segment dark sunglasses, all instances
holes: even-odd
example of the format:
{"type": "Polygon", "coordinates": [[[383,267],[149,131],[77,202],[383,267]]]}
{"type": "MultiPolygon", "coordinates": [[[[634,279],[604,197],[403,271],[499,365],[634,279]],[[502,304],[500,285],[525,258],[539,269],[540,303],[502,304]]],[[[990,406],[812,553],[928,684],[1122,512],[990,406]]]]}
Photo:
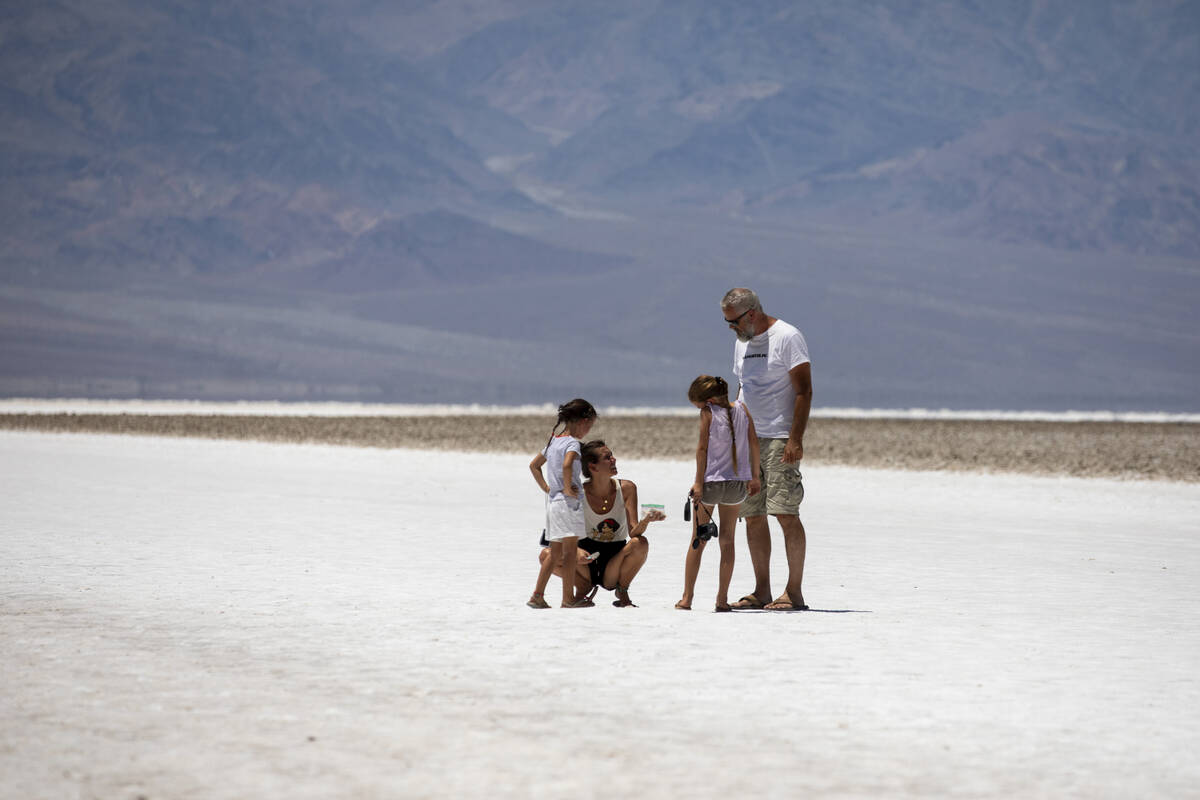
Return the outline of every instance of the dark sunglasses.
{"type": "Polygon", "coordinates": [[[747,310],[732,320],[723,318],[726,324],[731,327],[736,327],[744,316],[754,309],[747,309],[747,310]]]}

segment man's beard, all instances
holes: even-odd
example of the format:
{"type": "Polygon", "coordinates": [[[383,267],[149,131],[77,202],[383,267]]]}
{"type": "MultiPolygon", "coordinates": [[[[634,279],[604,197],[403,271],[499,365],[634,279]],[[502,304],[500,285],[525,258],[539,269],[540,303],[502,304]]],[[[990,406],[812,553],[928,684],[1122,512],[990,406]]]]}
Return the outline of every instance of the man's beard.
{"type": "Polygon", "coordinates": [[[735,334],[738,339],[743,342],[750,342],[754,338],[754,334],[749,334],[744,332],[740,330],[735,330],[735,334]]]}

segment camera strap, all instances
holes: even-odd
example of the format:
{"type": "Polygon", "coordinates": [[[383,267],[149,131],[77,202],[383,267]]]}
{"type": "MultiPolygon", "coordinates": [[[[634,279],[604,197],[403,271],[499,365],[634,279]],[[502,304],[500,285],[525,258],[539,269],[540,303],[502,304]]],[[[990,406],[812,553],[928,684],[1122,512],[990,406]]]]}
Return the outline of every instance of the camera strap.
{"type": "MultiPolygon", "coordinates": [[[[694,508],[701,509],[705,510],[706,514],[709,518],[709,522],[714,522],[710,512],[707,509],[703,503],[699,500],[692,498],[692,504],[694,508]]],[[[697,515],[697,522],[699,522],[699,519],[697,515]]]]}

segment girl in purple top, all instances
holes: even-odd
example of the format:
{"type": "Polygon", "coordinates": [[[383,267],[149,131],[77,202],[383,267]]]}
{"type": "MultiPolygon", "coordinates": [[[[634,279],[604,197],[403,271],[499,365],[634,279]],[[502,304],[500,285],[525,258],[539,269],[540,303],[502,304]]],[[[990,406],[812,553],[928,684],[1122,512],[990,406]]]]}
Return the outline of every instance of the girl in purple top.
{"type": "Polygon", "coordinates": [[[701,375],[693,381],[688,392],[689,401],[700,410],[700,430],[697,450],[695,479],[689,495],[696,507],[693,523],[693,534],[685,560],[685,583],[683,596],[675,608],[690,611],[702,554],[707,541],[697,536],[697,525],[712,521],[713,506],[718,507],[720,560],[719,583],[715,611],[731,611],[727,596],[734,565],[734,537],[740,505],[747,496],[757,494],[761,487],[757,466],[759,462],[758,442],[752,418],[740,400],[733,403],[729,402],[727,381],[719,377],[701,375]]]}

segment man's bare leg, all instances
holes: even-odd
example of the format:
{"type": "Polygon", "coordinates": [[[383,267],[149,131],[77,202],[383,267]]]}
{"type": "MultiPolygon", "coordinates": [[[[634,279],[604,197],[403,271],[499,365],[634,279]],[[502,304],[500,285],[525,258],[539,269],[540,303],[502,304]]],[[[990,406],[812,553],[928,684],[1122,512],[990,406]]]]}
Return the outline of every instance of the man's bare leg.
{"type": "MultiPolygon", "coordinates": [[[[760,605],[770,603],[772,599],[770,584],[770,569],[771,543],[767,515],[757,515],[746,518],[747,543],[756,582],[753,596],[758,600],[760,605]]],[[[733,604],[733,608],[744,608],[759,607],[739,601],[733,604]]]]}
{"type": "Polygon", "coordinates": [[[806,605],[803,597],[802,584],[806,554],[806,533],[803,525],[798,516],[786,515],[779,515],[775,517],[783,530],[785,549],[789,570],[789,575],[784,594],[768,605],[767,608],[784,610],[791,609],[804,609],[806,605]]]}

